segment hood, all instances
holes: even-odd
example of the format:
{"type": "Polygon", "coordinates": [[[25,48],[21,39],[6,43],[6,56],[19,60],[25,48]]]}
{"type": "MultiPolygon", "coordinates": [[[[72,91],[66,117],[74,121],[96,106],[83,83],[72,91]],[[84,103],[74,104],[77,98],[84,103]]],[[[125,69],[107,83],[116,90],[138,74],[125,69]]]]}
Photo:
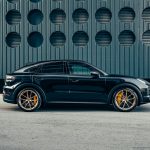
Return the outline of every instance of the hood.
{"type": "Polygon", "coordinates": [[[115,74],[109,74],[105,76],[112,77],[121,77],[128,78],[132,78],[137,79],[135,77],[123,75],[115,74]]]}

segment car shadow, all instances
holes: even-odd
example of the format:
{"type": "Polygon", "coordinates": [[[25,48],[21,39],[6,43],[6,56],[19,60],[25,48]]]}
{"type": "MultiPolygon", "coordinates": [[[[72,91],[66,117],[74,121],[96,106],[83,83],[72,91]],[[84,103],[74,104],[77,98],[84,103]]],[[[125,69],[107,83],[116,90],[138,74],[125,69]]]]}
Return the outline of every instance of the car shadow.
{"type": "MultiPolygon", "coordinates": [[[[114,106],[103,104],[49,104],[39,110],[37,111],[40,112],[47,112],[45,111],[58,112],[64,111],[77,112],[95,111],[104,112],[118,112],[112,107],[114,106]]],[[[131,112],[150,112],[150,105],[143,105],[139,107],[137,107],[131,112]]]]}
{"type": "MultiPolygon", "coordinates": [[[[111,106],[103,104],[47,104],[47,105],[43,107],[36,111],[37,112],[84,112],[88,111],[87,112],[91,111],[108,112],[116,112],[116,110],[111,106]]],[[[138,107],[134,110],[131,112],[140,112],[138,113],[146,112],[150,112],[150,105],[143,105],[139,107],[138,107]]],[[[22,110],[16,105],[8,105],[10,106],[6,106],[2,108],[0,108],[1,110],[10,111],[18,111],[22,112],[22,110]]]]}
{"type": "Polygon", "coordinates": [[[75,112],[88,111],[114,111],[114,108],[110,106],[102,104],[49,104],[45,106],[40,109],[39,111],[43,111],[41,112],[46,111],[56,112],[65,111],[75,112]]]}
{"type": "Polygon", "coordinates": [[[133,112],[150,112],[150,104],[147,104],[140,106],[136,108],[133,112]]]}

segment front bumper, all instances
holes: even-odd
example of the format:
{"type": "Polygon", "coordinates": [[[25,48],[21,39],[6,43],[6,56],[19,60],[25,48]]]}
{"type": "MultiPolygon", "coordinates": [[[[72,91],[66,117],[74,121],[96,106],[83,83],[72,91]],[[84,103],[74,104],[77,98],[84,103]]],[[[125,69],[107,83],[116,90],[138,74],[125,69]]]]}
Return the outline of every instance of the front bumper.
{"type": "Polygon", "coordinates": [[[150,86],[149,86],[146,88],[141,90],[142,92],[142,98],[143,98],[141,102],[140,100],[140,104],[143,104],[150,103],[150,86]]]}
{"type": "Polygon", "coordinates": [[[143,101],[140,103],[143,104],[150,103],[150,95],[146,95],[148,96],[143,96],[143,101]]]}

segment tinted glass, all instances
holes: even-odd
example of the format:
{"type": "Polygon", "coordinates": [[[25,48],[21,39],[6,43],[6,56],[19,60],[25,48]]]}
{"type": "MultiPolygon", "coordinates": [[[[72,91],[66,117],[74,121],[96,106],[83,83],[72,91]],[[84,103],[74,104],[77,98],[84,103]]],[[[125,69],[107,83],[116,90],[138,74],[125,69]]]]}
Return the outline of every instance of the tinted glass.
{"type": "Polygon", "coordinates": [[[24,71],[27,72],[35,73],[40,71],[40,67],[39,66],[35,66],[30,68],[26,70],[24,71]]]}
{"type": "Polygon", "coordinates": [[[71,74],[76,75],[90,76],[92,71],[97,71],[95,69],[90,66],[86,65],[87,64],[77,63],[69,63],[69,69],[71,74]]]}
{"type": "Polygon", "coordinates": [[[54,62],[56,63],[52,63],[44,64],[42,68],[42,73],[56,74],[64,74],[65,73],[64,68],[64,63],[62,62],[54,62]]]}

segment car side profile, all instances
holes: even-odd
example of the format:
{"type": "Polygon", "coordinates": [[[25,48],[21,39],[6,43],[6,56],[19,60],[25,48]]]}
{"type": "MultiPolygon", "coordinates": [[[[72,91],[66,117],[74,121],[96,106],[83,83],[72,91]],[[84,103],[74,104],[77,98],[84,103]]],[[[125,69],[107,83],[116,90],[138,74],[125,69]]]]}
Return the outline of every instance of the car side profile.
{"type": "Polygon", "coordinates": [[[110,75],[87,63],[82,61],[68,60],[57,60],[53,61],[38,62],[34,64],[28,65],[18,70],[11,74],[6,75],[5,85],[3,89],[3,100],[6,102],[16,104],[24,111],[34,111],[40,108],[43,104],[52,103],[97,103],[104,104],[113,105],[116,110],[125,112],[133,110],[137,106],[150,102],[150,83],[144,80],[136,78],[126,76],[116,75],[110,75]]]}

